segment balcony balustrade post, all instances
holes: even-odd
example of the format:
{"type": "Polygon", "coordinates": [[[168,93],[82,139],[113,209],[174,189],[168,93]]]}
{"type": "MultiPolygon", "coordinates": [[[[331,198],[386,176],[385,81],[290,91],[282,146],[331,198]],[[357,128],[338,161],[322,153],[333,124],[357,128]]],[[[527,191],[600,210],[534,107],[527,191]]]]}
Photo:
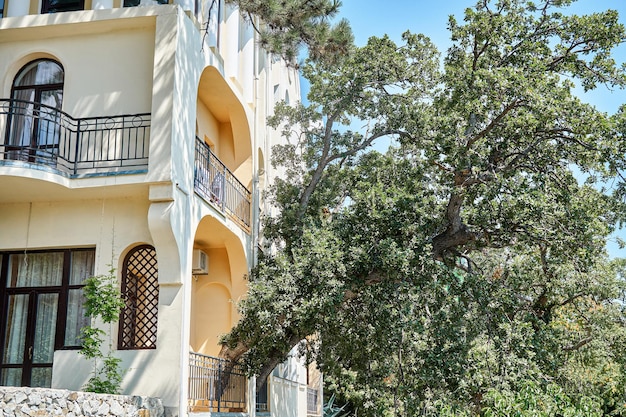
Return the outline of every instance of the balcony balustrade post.
{"type": "Polygon", "coordinates": [[[77,119],[76,138],[76,142],[74,156],[74,165],[73,174],[76,175],[78,171],[78,157],[80,150],[80,145],[82,133],[81,130],[81,119],[77,119]]]}
{"type": "Polygon", "coordinates": [[[217,399],[216,397],[217,403],[217,412],[221,411],[222,389],[222,362],[218,360],[218,382],[217,399]]]}

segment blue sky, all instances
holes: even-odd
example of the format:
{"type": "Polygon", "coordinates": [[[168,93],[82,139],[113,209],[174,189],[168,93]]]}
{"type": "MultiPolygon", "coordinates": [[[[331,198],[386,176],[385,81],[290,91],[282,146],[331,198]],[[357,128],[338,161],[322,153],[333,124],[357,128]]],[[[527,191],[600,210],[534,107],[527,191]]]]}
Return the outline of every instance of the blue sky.
{"type": "MultiPolygon", "coordinates": [[[[458,21],[462,21],[464,10],[477,2],[473,0],[388,0],[382,2],[378,0],[342,0],[342,5],[339,16],[349,20],[355,36],[356,45],[364,45],[370,36],[381,36],[387,33],[394,41],[400,41],[401,35],[406,30],[426,35],[436,44],[442,53],[450,46],[449,34],[447,27],[449,15],[454,15],[458,21]]],[[[626,25],[626,0],[579,0],[565,10],[578,14],[584,14],[611,9],[618,10],[620,17],[620,22],[626,25]]],[[[626,102],[626,91],[616,91],[612,93],[607,91],[595,91],[584,96],[587,100],[603,111],[614,113],[620,105],[626,102]]],[[[622,63],[626,62],[626,45],[621,45],[616,51],[615,57],[616,61],[622,63]]]]}
{"type": "MultiPolygon", "coordinates": [[[[394,40],[399,42],[404,31],[409,30],[415,33],[421,33],[431,38],[443,54],[450,45],[449,34],[447,27],[449,15],[453,15],[462,22],[464,9],[475,4],[476,0],[385,0],[342,0],[342,5],[339,16],[349,20],[355,36],[356,45],[364,45],[370,36],[380,36],[387,34],[394,40]]],[[[626,0],[579,0],[566,9],[566,13],[584,14],[613,9],[619,12],[621,23],[626,25],[626,0]]],[[[584,99],[602,111],[613,114],[620,105],[626,103],[626,91],[621,90],[611,91],[603,88],[584,94],[580,92],[584,99]]],[[[608,243],[609,254],[613,257],[626,257],[626,250],[620,250],[616,243],[608,243]]],[[[619,63],[626,63],[626,45],[622,45],[615,50],[614,58],[619,63]]],[[[626,241],[626,230],[621,230],[619,236],[626,241]]]]}

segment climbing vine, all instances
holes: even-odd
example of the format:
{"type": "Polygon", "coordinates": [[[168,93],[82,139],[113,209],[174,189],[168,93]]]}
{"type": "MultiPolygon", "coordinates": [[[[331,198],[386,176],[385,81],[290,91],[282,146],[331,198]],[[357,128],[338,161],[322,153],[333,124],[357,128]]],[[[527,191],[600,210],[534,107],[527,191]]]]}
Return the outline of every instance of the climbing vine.
{"type": "Polygon", "coordinates": [[[81,329],[82,339],[82,347],[79,353],[93,362],[93,369],[90,377],[83,389],[90,392],[116,394],[120,392],[123,373],[121,366],[121,359],[113,355],[112,335],[112,323],[118,321],[121,310],[125,305],[117,285],[115,268],[111,267],[107,274],[90,277],[85,282],[84,290],[86,315],[92,318],[90,324],[81,329]],[[109,325],[108,332],[97,327],[93,326],[94,319],[98,319],[103,323],[109,325]],[[108,348],[104,354],[103,347],[104,343],[108,343],[108,348]]]}

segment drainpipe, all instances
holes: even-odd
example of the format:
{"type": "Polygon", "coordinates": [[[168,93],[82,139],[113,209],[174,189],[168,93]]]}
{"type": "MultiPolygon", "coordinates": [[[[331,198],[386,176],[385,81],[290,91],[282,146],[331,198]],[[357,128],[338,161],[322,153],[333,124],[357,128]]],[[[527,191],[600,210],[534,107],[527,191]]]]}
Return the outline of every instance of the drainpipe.
{"type": "MultiPolygon", "coordinates": [[[[258,246],[260,223],[259,173],[258,148],[259,117],[258,104],[259,97],[258,90],[258,73],[259,69],[258,60],[258,51],[257,32],[253,30],[253,92],[254,113],[253,134],[252,165],[252,213],[251,218],[253,219],[252,226],[251,250],[252,258],[252,268],[256,267],[258,260],[258,246]]],[[[252,376],[249,380],[249,408],[248,413],[249,417],[256,417],[256,377],[252,376]]]]}

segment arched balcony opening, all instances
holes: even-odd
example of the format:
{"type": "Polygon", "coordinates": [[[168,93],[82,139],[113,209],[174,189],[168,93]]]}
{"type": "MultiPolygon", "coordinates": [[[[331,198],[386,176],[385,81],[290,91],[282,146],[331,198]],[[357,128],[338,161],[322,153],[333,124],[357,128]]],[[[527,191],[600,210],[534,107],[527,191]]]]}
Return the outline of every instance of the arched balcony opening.
{"type": "Polygon", "coordinates": [[[250,183],[252,178],[252,152],[250,126],[248,122],[248,116],[240,100],[235,94],[231,87],[214,67],[206,67],[201,76],[198,89],[196,124],[197,128],[196,139],[194,189],[203,199],[227,214],[247,231],[251,223],[251,196],[250,187],[245,185],[250,183]]]}
{"type": "Polygon", "coordinates": [[[246,410],[247,379],[241,367],[228,367],[226,361],[218,357],[221,348],[220,338],[232,328],[238,319],[235,301],[241,297],[245,291],[244,277],[247,271],[245,252],[241,241],[234,236],[231,231],[214,218],[207,215],[199,224],[195,235],[192,262],[193,277],[192,282],[191,309],[190,356],[189,407],[192,411],[230,412],[246,410]]]}

